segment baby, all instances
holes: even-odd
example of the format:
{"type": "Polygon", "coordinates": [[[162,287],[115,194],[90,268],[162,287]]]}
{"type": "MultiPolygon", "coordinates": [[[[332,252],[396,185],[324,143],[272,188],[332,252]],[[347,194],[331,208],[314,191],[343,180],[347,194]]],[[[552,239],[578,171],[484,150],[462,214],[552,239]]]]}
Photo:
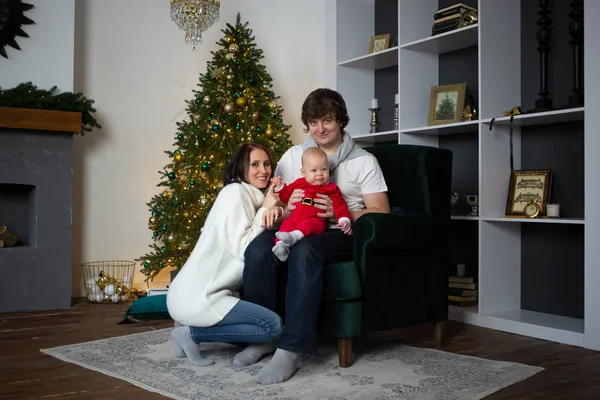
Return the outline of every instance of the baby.
{"type": "Polygon", "coordinates": [[[326,218],[317,216],[322,210],[314,206],[317,193],[328,195],[331,200],[338,227],[346,234],[352,234],[350,214],[346,203],[338,186],[329,180],[329,167],[327,155],[324,151],[318,148],[308,148],[302,155],[302,165],[301,172],[303,177],[299,178],[289,185],[282,184],[281,176],[273,178],[276,193],[280,196],[281,201],[287,203],[291,195],[295,189],[303,189],[304,197],[300,202],[293,204],[296,206],[289,217],[283,220],[276,235],[275,244],[272,250],[279,260],[286,261],[289,255],[290,248],[301,239],[307,236],[319,234],[325,231],[327,223],[326,218]]]}

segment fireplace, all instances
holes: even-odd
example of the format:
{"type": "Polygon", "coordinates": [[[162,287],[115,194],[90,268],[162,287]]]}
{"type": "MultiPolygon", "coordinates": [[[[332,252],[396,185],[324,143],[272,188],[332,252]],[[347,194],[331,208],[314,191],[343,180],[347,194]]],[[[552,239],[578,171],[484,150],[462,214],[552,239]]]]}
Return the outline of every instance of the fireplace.
{"type": "Polygon", "coordinates": [[[0,281],[4,283],[0,294],[0,312],[40,310],[71,307],[72,235],[72,133],[50,130],[53,126],[35,127],[36,123],[45,121],[39,115],[48,111],[29,110],[33,116],[25,121],[7,118],[0,106],[0,226],[6,226],[9,231],[17,235],[19,240],[15,246],[0,248],[0,281]],[[25,126],[19,130],[13,126],[25,126]]]}
{"type": "Polygon", "coordinates": [[[37,224],[36,217],[37,213],[36,206],[36,186],[27,184],[0,183],[0,225],[7,227],[11,233],[16,234],[19,239],[16,246],[31,247],[36,248],[36,243],[37,224]]]}

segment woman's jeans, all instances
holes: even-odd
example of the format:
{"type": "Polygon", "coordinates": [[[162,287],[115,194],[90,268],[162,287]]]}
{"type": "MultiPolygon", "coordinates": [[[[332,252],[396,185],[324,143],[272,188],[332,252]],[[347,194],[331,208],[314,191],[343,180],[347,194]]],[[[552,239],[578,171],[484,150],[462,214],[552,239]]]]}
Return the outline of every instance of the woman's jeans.
{"type": "Polygon", "coordinates": [[[342,233],[340,229],[330,229],[321,234],[303,238],[291,247],[287,264],[280,262],[271,250],[275,237],[275,231],[266,231],[256,237],[248,246],[245,252],[245,262],[243,276],[244,299],[274,311],[277,303],[277,274],[287,273],[287,281],[285,305],[285,325],[278,341],[278,348],[306,355],[314,353],[318,327],[318,320],[321,303],[324,265],[329,262],[342,259],[347,260],[352,256],[353,237],[342,233]]]}
{"type": "Polygon", "coordinates": [[[191,336],[193,341],[198,344],[204,342],[241,343],[249,343],[266,342],[278,337],[281,332],[281,319],[276,313],[259,305],[240,300],[226,316],[218,323],[210,327],[190,327],[191,336]]]}

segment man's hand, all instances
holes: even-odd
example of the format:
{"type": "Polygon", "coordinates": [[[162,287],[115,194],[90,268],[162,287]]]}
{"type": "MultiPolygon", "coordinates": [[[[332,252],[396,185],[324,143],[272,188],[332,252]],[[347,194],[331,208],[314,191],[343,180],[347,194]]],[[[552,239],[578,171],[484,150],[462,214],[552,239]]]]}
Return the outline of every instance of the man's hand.
{"type": "Polygon", "coordinates": [[[290,197],[287,205],[287,209],[290,211],[294,210],[296,207],[294,204],[301,201],[304,196],[304,191],[301,189],[295,189],[292,193],[290,197]]]}
{"type": "Polygon", "coordinates": [[[334,211],[332,206],[332,202],[329,196],[324,194],[317,193],[317,198],[314,198],[315,206],[325,212],[316,215],[323,218],[330,219],[334,217],[334,211]]]}
{"type": "Polygon", "coordinates": [[[351,235],[352,233],[351,222],[346,219],[341,220],[336,226],[341,227],[341,229],[344,234],[351,235]]]}

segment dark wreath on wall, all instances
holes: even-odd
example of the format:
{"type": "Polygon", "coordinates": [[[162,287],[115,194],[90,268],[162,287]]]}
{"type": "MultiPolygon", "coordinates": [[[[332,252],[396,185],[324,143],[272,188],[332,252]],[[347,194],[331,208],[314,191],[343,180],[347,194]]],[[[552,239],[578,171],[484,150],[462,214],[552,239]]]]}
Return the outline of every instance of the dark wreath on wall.
{"type": "Polygon", "coordinates": [[[26,38],[30,36],[20,27],[23,25],[35,24],[35,22],[24,15],[24,13],[34,7],[33,5],[24,3],[20,0],[0,0],[0,53],[4,58],[8,58],[6,51],[5,46],[10,46],[15,49],[21,50],[16,40],[17,36],[26,38]]]}

